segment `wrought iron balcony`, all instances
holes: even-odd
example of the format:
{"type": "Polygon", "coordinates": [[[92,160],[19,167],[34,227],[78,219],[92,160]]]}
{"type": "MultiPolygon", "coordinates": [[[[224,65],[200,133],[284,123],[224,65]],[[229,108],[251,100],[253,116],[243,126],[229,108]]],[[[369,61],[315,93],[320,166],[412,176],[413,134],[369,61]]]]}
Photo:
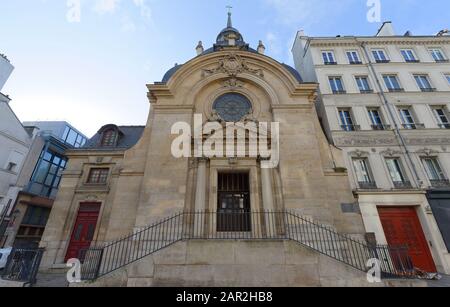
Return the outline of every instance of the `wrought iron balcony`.
{"type": "Polygon", "coordinates": [[[436,59],[436,61],[435,59],[436,63],[448,63],[449,61],[449,59],[436,59]]]}
{"type": "Polygon", "coordinates": [[[378,59],[377,61],[376,59],[376,63],[390,63],[391,61],[387,59],[385,60],[378,59]]]}
{"type": "Polygon", "coordinates": [[[412,187],[412,185],[410,181],[394,181],[394,185],[396,189],[411,189],[412,187]]]}
{"type": "Polygon", "coordinates": [[[423,124],[419,124],[413,123],[415,124],[402,124],[403,128],[409,130],[414,130],[425,129],[425,125],[423,124]]]}
{"type": "Polygon", "coordinates": [[[450,180],[445,179],[442,179],[438,180],[430,180],[432,188],[450,188],[450,180]]]}
{"type": "Polygon", "coordinates": [[[374,90],[372,89],[368,89],[364,90],[360,90],[360,93],[363,94],[369,94],[374,93],[374,90]]]}
{"type": "Polygon", "coordinates": [[[405,60],[407,63],[420,63],[420,60],[416,59],[409,59],[405,60]]]}
{"type": "Polygon", "coordinates": [[[350,64],[353,65],[361,65],[362,63],[362,61],[350,61],[350,64]]]}
{"type": "Polygon", "coordinates": [[[358,182],[359,188],[362,189],[368,189],[366,190],[373,189],[377,189],[377,186],[375,182],[358,182]]]}
{"type": "Polygon", "coordinates": [[[347,92],[348,91],[342,90],[333,90],[333,94],[346,94],[347,92]]]}
{"type": "Polygon", "coordinates": [[[334,62],[329,61],[331,62],[324,62],[324,65],[337,65],[337,62],[332,61],[334,62]]]}
{"type": "Polygon", "coordinates": [[[401,88],[389,88],[389,90],[388,88],[389,92],[394,93],[405,92],[405,89],[401,88]]]}
{"type": "Polygon", "coordinates": [[[375,130],[381,131],[384,130],[390,130],[391,128],[391,126],[386,124],[374,124],[373,126],[372,124],[372,129],[375,130]]]}
{"type": "Polygon", "coordinates": [[[360,125],[341,125],[342,130],[347,131],[359,131],[361,130],[360,125]]]}
{"type": "Polygon", "coordinates": [[[439,127],[443,129],[450,129],[450,123],[443,123],[439,124],[439,127]]]}
{"type": "Polygon", "coordinates": [[[421,88],[421,91],[424,92],[435,92],[436,90],[436,88],[421,88]]]}

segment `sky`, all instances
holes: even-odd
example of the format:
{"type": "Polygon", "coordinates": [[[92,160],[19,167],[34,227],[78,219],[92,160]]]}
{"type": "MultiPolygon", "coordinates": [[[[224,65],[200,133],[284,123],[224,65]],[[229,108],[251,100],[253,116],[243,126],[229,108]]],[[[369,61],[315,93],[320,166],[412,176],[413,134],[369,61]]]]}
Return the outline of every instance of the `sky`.
{"type": "Polygon", "coordinates": [[[444,0],[208,0],[0,0],[0,53],[7,55],[15,69],[2,91],[12,99],[10,105],[22,121],[48,120],[66,120],[89,137],[105,124],[130,125],[146,125],[149,108],[146,84],[161,80],[165,72],[177,63],[184,63],[195,56],[195,48],[201,39],[206,49],[213,45],[218,33],[226,26],[227,6],[233,6],[233,24],[243,34],[245,41],[255,48],[261,39],[267,47],[266,53],[279,61],[293,65],[291,49],[296,32],[302,28],[308,36],[374,35],[383,21],[392,21],[399,35],[409,30],[415,35],[433,35],[445,28],[450,28],[450,1],[444,0]],[[375,1],[380,1],[381,14],[378,21],[368,20],[367,14],[375,1]]]}

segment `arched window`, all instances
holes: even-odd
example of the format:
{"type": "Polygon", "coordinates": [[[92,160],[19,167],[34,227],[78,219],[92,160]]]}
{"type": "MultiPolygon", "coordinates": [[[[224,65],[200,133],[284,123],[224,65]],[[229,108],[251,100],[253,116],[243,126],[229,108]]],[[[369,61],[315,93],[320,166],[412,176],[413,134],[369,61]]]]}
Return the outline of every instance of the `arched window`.
{"type": "Polygon", "coordinates": [[[104,132],[103,133],[101,144],[101,146],[106,147],[113,147],[116,145],[117,139],[117,131],[113,129],[109,129],[104,132]]]}

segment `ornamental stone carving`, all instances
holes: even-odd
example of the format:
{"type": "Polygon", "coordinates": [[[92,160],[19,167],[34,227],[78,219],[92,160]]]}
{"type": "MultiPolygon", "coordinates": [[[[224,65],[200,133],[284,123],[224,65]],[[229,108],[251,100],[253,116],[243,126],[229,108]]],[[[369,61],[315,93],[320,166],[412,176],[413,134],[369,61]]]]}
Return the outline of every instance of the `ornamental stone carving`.
{"type": "Polygon", "coordinates": [[[218,73],[224,73],[231,77],[235,77],[239,74],[246,72],[246,73],[250,73],[262,78],[264,77],[264,73],[262,69],[253,69],[249,67],[245,59],[243,59],[238,55],[232,53],[219,60],[219,63],[217,67],[212,69],[204,69],[202,72],[202,76],[205,77],[218,73]]]}

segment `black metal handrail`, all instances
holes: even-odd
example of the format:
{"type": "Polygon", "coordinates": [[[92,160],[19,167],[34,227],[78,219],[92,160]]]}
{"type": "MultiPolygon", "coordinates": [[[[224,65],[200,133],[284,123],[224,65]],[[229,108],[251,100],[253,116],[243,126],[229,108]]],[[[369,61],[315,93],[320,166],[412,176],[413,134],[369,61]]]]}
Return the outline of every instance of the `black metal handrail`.
{"type": "Polygon", "coordinates": [[[21,282],[25,283],[25,285],[31,285],[35,284],[38,271],[42,258],[45,249],[22,249],[14,248],[11,252],[8,259],[6,266],[2,274],[2,278],[6,280],[21,282]]]}
{"type": "Polygon", "coordinates": [[[117,270],[181,241],[188,240],[291,240],[361,271],[368,272],[367,263],[369,259],[379,259],[383,277],[415,277],[415,271],[406,247],[373,246],[344,234],[340,234],[330,227],[322,225],[303,217],[292,211],[268,212],[247,212],[243,211],[223,212],[208,212],[183,212],[173,215],[114,242],[98,243],[80,253],[80,259],[82,263],[82,280],[94,280],[117,270]]]}

